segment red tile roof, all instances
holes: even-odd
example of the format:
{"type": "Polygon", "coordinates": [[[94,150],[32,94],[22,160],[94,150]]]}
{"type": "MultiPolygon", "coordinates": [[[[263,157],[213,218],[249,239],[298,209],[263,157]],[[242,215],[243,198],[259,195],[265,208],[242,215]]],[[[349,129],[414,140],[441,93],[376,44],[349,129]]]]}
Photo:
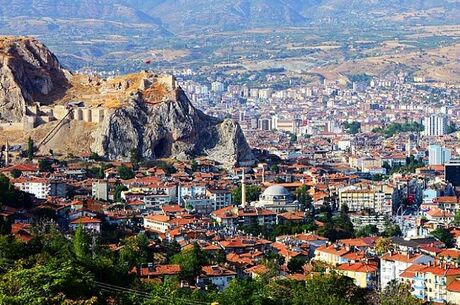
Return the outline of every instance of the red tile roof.
{"type": "Polygon", "coordinates": [[[456,292],[456,293],[460,293],[460,279],[457,279],[453,281],[447,286],[447,291],[456,292]]]}
{"type": "Polygon", "coordinates": [[[97,223],[101,223],[101,220],[97,218],[88,217],[84,216],[84,217],[79,218],[72,221],[71,224],[82,224],[97,223]]]}
{"type": "Polygon", "coordinates": [[[349,263],[342,264],[337,267],[338,270],[344,271],[348,271],[366,273],[372,273],[377,272],[378,268],[377,264],[371,264],[363,262],[356,262],[358,263],[354,263],[348,264],[349,263]]]}

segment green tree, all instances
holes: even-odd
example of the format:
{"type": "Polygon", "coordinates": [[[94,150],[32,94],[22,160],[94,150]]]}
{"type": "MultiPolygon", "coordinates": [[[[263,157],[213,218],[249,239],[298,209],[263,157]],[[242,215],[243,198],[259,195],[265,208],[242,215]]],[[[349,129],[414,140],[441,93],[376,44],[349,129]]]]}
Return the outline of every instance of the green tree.
{"type": "Polygon", "coordinates": [[[150,252],[149,247],[149,241],[145,233],[139,233],[138,235],[126,238],[123,242],[123,246],[120,252],[120,262],[128,265],[129,269],[130,268],[137,265],[149,263],[153,257],[150,252]]]}
{"type": "Polygon", "coordinates": [[[311,212],[313,209],[313,207],[312,202],[313,202],[312,198],[308,193],[308,188],[306,185],[302,185],[295,190],[295,196],[296,198],[299,202],[301,206],[301,210],[304,211],[308,208],[311,212]]]}
{"type": "Polygon", "coordinates": [[[385,226],[385,229],[383,233],[383,236],[388,237],[401,236],[402,234],[402,232],[399,226],[399,225],[389,223],[388,221],[385,226]]]}
{"type": "Polygon", "coordinates": [[[39,161],[39,171],[44,172],[54,172],[54,169],[53,169],[51,160],[47,159],[43,159],[39,161]]]}
{"type": "Polygon", "coordinates": [[[393,245],[390,239],[388,238],[379,238],[376,242],[375,246],[375,250],[378,255],[382,255],[393,249],[393,245]]]}
{"type": "Polygon", "coordinates": [[[88,258],[89,254],[90,243],[90,239],[89,235],[85,232],[82,225],[78,225],[75,232],[74,237],[72,241],[73,247],[73,251],[75,255],[78,259],[84,260],[84,259],[88,258]]]}
{"type": "Polygon", "coordinates": [[[128,180],[134,178],[135,174],[134,174],[133,170],[124,165],[122,165],[117,168],[118,176],[123,180],[128,180]]]}
{"type": "Polygon", "coordinates": [[[95,291],[94,277],[80,266],[76,265],[69,260],[59,261],[55,259],[50,259],[52,260],[44,264],[38,264],[30,268],[14,268],[2,275],[2,280],[0,284],[0,300],[1,304],[20,305],[59,304],[85,304],[96,304],[97,299],[95,291]],[[71,303],[78,301],[81,303],[71,303]]]}
{"type": "Polygon", "coordinates": [[[455,242],[453,235],[450,233],[448,229],[442,228],[438,228],[430,233],[439,240],[445,244],[447,248],[450,248],[454,246],[455,242]]]}
{"type": "Polygon", "coordinates": [[[18,178],[22,175],[22,171],[21,171],[17,169],[13,169],[11,172],[11,176],[14,178],[18,178]]]}
{"type": "Polygon", "coordinates": [[[349,238],[353,236],[354,234],[354,228],[350,218],[348,215],[349,210],[347,205],[343,204],[341,207],[339,215],[334,217],[333,219],[334,225],[338,228],[337,232],[338,236],[337,237],[338,239],[349,238]]]}
{"type": "Polygon", "coordinates": [[[460,211],[457,211],[455,215],[454,214],[454,219],[452,223],[455,226],[460,226],[460,211]]]}
{"type": "Polygon", "coordinates": [[[375,236],[379,234],[379,232],[378,228],[374,225],[365,225],[357,230],[356,233],[356,237],[364,237],[375,236]]]}
{"type": "Polygon", "coordinates": [[[196,276],[200,274],[202,266],[206,265],[208,261],[204,252],[200,249],[199,245],[195,242],[192,247],[192,248],[184,250],[177,254],[173,256],[171,260],[173,264],[179,264],[181,267],[181,278],[183,278],[190,282],[194,282],[196,276]]]}
{"type": "Polygon", "coordinates": [[[342,124],[345,129],[345,131],[349,134],[355,135],[361,131],[361,123],[357,122],[358,121],[354,121],[350,123],[349,122],[345,122],[342,124]]]}
{"type": "MultiPolygon", "coordinates": [[[[258,200],[261,193],[261,189],[259,186],[255,185],[246,185],[246,198],[247,202],[257,201],[258,200]]],[[[242,194],[241,187],[240,185],[239,187],[233,190],[232,193],[232,198],[234,203],[237,204],[241,203],[242,194]]]]}
{"type": "Polygon", "coordinates": [[[278,173],[279,171],[279,166],[276,162],[275,164],[272,164],[269,169],[271,172],[278,173]]]}
{"type": "Polygon", "coordinates": [[[121,195],[123,191],[128,191],[128,189],[125,185],[121,184],[119,184],[115,186],[114,193],[114,200],[115,202],[119,202],[122,201],[121,195]]]}
{"type": "Polygon", "coordinates": [[[134,170],[140,169],[139,168],[139,164],[141,160],[140,155],[138,149],[134,148],[130,150],[130,161],[134,170]]]}
{"type": "Polygon", "coordinates": [[[197,172],[198,170],[198,166],[199,166],[197,161],[194,159],[191,164],[191,171],[193,172],[197,172]]]}
{"type": "Polygon", "coordinates": [[[306,262],[306,258],[304,257],[293,257],[295,258],[291,258],[288,263],[287,266],[290,272],[295,273],[302,273],[304,272],[303,267],[304,266],[306,262]]]}
{"type": "Polygon", "coordinates": [[[389,284],[380,295],[380,305],[419,305],[424,304],[423,300],[416,299],[411,293],[411,288],[409,284],[405,283],[400,283],[392,280],[389,284]]]}
{"type": "Polygon", "coordinates": [[[30,161],[33,160],[35,151],[34,142],[31,137],[28,138],[27,149],[27,156],[30,161]]]}

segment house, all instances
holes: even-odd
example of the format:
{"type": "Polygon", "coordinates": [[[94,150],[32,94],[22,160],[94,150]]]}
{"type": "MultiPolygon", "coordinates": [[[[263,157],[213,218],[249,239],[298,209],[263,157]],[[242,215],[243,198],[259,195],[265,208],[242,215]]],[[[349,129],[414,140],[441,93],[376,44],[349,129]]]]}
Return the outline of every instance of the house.
{"type": "MultiPolygon", "coordinates": [[[[412,293],[415,297],[429,302],[440,303],[445,303],[450,299],[458,294],[458,284],[457,282],[460,277],[460,269],[454,265],[450,264],[438,263],[430,263],[426,265],[418,265],[418,267],[413,267],[415,274],[413,278],[412,287],[413,288],[412,293]]],[[[460,304],[460,299],[454,299],[454,304],[460,304]]]]}
{"type": "Polygon", "coordinates": [[[196,281],[196,285],[199,287],[204,288],[209,285],[213,285],[222,291],[226,288],[231,281],[236,278],[236,272],[217,265],[211,266],[203,266],[202,269],[201,274],[197,277],[196,281]]]}
{"type": "Polygon", "coordinates": [[[171,224],[170,223],[171,217],[166,215],[151,215],[144,217],[144,228],[147,230],[152,231],[158,233],[165,233],[171,228],[171,224]]]}
{"type": "Polygon", "coordinates": [[[347,261],[343,256],[351,252],[350,248],[346,247],[342,247],[337,244],[327,244],[317,248],[314,253],[315,255],[314,260],[323,262],[330,265],[335,266],[345,263],[347,263],[347,261]]]}
{"type": "Polygon", "coordinates": [[[244,272],[246,274],[251,278],[254,279],[256,279],[268,273],[269,271],[269,270],[265,265],[261,264],[245,269],[244,272]]]}
{"type": "Polygon", "coordinates": [[[134,267],[131,271],[132,274],[136,274],[140,279],[144,281],[149,280],[157,280],[162,281],[168,276],[174,276],[179,275],[181,270],[180,265],[175,264],[167,265],[154,265],[149,263],[147,267],[134,267]]]}
{"type": "Polygon", "coordinates": [[[364,288],[374,289],[377,285],[378,273],[378,267],[377,263],[370,263],[366,261],[364,262],[346,263],[338,266],[336,270],[341,274],[342,274],[353,279],[355,284],[359,287],[364,288]]]}
{"type": "Polygon", "coordinates": [[[381,288],[383,289],[393,280],[400,280],[400,275],[409,267],[414,264],[426,264],[435,260],[431,257],[423,254],[407,254],[395,253],[391,252],[384,255],[380,259],[380,280],[381,288]]]}
{"type": "Polygon", "coordinates": [[[460,278],[456,278],[456,279],[451,282],[451,283],[447,285],[447,294],[446,301],[450,303],[459,305],[460,303],[460,278]]]}
{"type": "Polygon", "coordinates": [[[101,231],[101,223],[102,221],[100,219],[91,217],[84,216],[71,221],[70,226],[71,231],[75,231],[78,226],[81,225],[85,231],[100,233],[101,231]]]}

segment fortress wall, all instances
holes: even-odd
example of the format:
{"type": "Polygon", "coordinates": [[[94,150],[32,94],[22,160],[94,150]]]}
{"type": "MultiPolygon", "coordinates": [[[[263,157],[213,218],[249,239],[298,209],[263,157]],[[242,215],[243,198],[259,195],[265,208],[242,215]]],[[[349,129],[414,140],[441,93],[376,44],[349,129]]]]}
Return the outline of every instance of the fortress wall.
{"type": "Polygon", "coordinates": [[[82,121],[83,119],[83,110],[80,108],[75,108],[73,111],[72,118],[73,120],[82,121]]]}
{"type": "Polygon", "coordinates": [[[158,82],[165,85],[169,91],[175,90],[177,86],[177,82],[174,76],[172,75],[159,75],[157,79],[158,82]]]}
{"type": "Polygon", "coordinates": [[[53,115],[57,120],[61,120],[67,113],[68,111],[65,106],[61,105],[56,105],[58,106],[54,106],[53,111],[53,115]]]}
{"type": "Polygon", "coordinates": [[[23,130],[28,130],[32,129],[36,127],[37,119],[37,117],[35,116],[29,116],[27,115],[23,117],[23,130]]]}
{"type": "Polygon", "coordinates": [[[104,117],[104,109],[102,108],[93,108],[92,110],[91,108],[92,117],[91,122],[97,123],[101,123],[103,121],[104,117]]]}
{"type": "Polygon", "coordinates": [[[88,108],[84,108],[80,109],[82,110],[82,115],[83,121],[88,122],[92,122],[92,110],[88,108]]]}

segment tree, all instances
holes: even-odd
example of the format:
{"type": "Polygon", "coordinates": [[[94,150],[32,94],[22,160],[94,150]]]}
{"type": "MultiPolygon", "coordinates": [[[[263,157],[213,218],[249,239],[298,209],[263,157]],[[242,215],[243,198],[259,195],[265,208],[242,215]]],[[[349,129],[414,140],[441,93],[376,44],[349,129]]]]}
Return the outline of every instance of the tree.
{"type": "Polygon", "coordinates": [[[134,148],[130,150],[130,161],[134,170],[137,170],[139,168],[139,164],[141,160],[140,159],[140,155],[138,149],[134,148]]]}
{"type": "Polygon", "coordinates": [[[193,172],[197,172],[198,170],[198,162],[194,159],[191,164],[191,171],[193,172]]]}
{"type": "Polygon", "coordinates": [[[116,202],[120,202],[122,200],[121,196],[122,192],[127,191],[128,189],[125,185],[121,184],[119,184],[115,186],[114,193],[114,201],[116,202]]]}
{"type": "Polygon", "coordinates": [[[375,250],[378,255],[382,255],[387,252],[391,250],[392,250],[393,246],[391,240],[388,238],[379,238],[376,242],[375,246],[375,250]]]}
{"type": "Polygon", "coordinates": [[[447,248],[450,248],[454,246],[455,242],[454,238],[451,233],[447,229],[443,228],[438,228],[430,233],[439,240],[445,244],[447,248]]]}
{"type": "Polygon", "coordinates": [[[388,237],[394,237],[401,236],[402,234],[402,232],[399,226],[399,225],[389,223],[388,221],[385,226],[385,229],[383,233],[383,236],[388,237]]]}
{"type": "Polygon", "coordinates": [[[123,180],[128,180],[134,178],[135,175],[134,174],[133,170],[124,165],[122,165],[117,168],[117,169],[119,177],[123,180]]]}
{"type": "MultiPolygon", "coordinates": [[[[258,200],[261,193],[261,189],[259,186],[255,185],[246,185],[246,198],[247,202],[257,201],[258,200]]],[[[233,190],[232,193],[232,198],[234,203],[237,204],[241,203],[242,195],[241,185],[239,187],[233,190]]]]}
{"type": "Polygon", "coordinates": [[[27,148],[27,156],[30,161],[33,160],[35,151],[34,142],[31,138],[30,136],[28,139],[27,148]]]}
{"type": "Polygon", "coordinates": [[[6,273],[2,275],[2,281],[0,284],[0,303],[5,304],[17,305],[28,304],[32,305],[39,304],[96,304],[97,300],[95,289],[94,277],[80,266],[68,260],[61,261],[56,259],[52,259],[44,264],[38,264],[30,268],[13,268],[6,273]]]}
{"type": "Polygon", "coordinates": [[[279,172],[279,165],[275,163],[276,164],[271,165],[269,169],[271,171],[277,173],[279,172]]]}
{"type": "Polygon", "coordinates": [[[454,214],[454,219],[452,223],[455,226],[460,226],[460,211],[457,211],[455,215],[454,214]]]}
{"type": "Polygon", "coordinates": [[[304,257],[293,257],[295,258],[291,258],[288,263],[287,266],[290,272],[295,273],[302,273],[304,272],[303,267],[306,261],[306,258],[304,257]]]}
{"type": "Polygon", "coordinates": [[[344,203],[341,207],[339,215],[333,218],[334,225],[338,228],[337,232],[338,234],[337,238],[339,239],[348,238],[352,237],[354,234],[354,228],[350,218],[348,215],[349,207],[345,204],[344,203]]]}
{"type": "Polygon", "coordinates": [[[17,178],[18,178],[22,175],[22,171],[21,171],[17,169],[13,169],[11,172],[11,176],[16,179],[17,178]]]}
{"type": "Polygon", "coordinates": [[[395,281],[391,281],[381,294],[379,303],[382,305],[419,305],[424,304],[423,300],[416,299],[411,293],[411,289],[410,284],[397,282],[395,281]]]}
{"type": "Polygon", "coordinates": [[[136,236],[128,237],[123,242],[123,246],[120,252],[120,263],[127,264],[128,268],[132,268],[134,266],[148,263],[150,258],[149,244],[149,241],[145,233],[140,233],[136,236]]]}
{"type": "Polygon", "coordinates": [[[78,225],[76,229],[74,237],[72,241],[73,247],[73,251],[76,257],[82,260],[83,260],[88,257],[89,253],[90,238],[89,237],[84,230],[82,225],[78,225]]]}
{"type": "Polygon", "coordinates": [[[195,242],[192,248],[184,250],[177,254],[172,257],[171,261],[175,264],[179,264],[181,268],[181,278],[183,278],[190,282],[194,281],[196,276],[200,274],[202,266],[207,265],[207,259],[205,253],[200,249],[199,245],[195,242]]]}
{"type": "Polygon", "coordinates": [[[52,166],[52,162],[50,160],[46,159],[43,159],[39,161],[39,171],[44,172],[53,172],[54,170],[52,166]]]}
{"type": "Polygon", "coordinates": [[[307,209],[310,209],[308,210],[313,211],[312,198],[308,193],[308,188],[306,185],[302,185],[295,190],[295,194],[296,198],[299,202],[301,206],[301,210],[304,211],[307,209]]]}
{"type": "Polygon", "coordinates": [[[354,121],[350,123],[349,122],[345,122],[343,123],[343,127],[344,127],[346,132],[349,134],[355,135],[361,131],[361,123],[357,122],[358,121],[354,121]]]}
{"type": "Polygon", "coordinates": [[[377,227],[374,225],[365,225],[357,230],[356,235],[356,237],[365,237],[374,236],[378,235],[379,231],[377,227]]]}

